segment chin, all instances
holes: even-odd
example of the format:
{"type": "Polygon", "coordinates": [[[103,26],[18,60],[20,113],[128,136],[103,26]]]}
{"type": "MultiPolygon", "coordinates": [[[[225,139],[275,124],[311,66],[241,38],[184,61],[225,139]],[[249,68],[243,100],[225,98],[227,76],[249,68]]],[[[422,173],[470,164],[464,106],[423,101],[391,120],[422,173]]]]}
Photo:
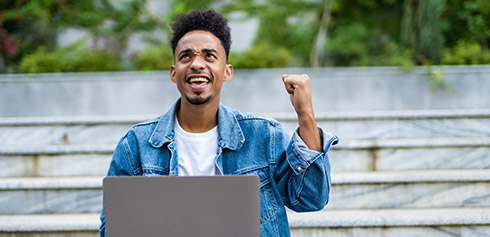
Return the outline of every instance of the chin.
{"type": "Polygon", "coordinates": [[[187,96],[185,97],[188,102],[193,105],[201,105],[206,104],[210,102],[212,98],[211,96],[207,97],[199,97],[201,96],[191,98],[187,96]]]}

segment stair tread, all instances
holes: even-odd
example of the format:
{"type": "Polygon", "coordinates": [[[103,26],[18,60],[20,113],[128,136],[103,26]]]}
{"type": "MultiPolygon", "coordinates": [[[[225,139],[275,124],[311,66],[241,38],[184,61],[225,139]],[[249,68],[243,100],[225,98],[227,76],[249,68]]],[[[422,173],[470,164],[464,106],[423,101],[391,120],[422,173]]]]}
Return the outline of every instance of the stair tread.
{"type": "Polygon", "coordinates": [[[0,215],[0,231],[5,232],[16,232],[47,231],[97,231],[100,225],[99,213],[88,213],[86,214],[44,214],[22,215],[0,215]]]}
{"type": "Polygon", "coordinates": [[[332,183],[336,184],[369,183],[409,183],[432,182],[462,182],[485,181],[490,181],[490,169],[456,169],[452,170],[405,170],[383,171],[354,171],[332,172],[332,183]]]}
{"type": "MultiPolygon", "coordinates": [[[[333,172],[331,175],[333,185],[350,184],[396,183],[421,183],[444,182],[486,182],[490,181],[490,169],[475,169],[473,170],[416,170],[394,171],[351,172],[333,172]]],[[[103,176],[80,176],[76,177],[70,176],[63,176],[61,177],[18,177],[4,178],[0,179],[0,190],[37,189],[68,189],[91,188],[102,188],[103,176]]]]}
{"type": "Polygon", "coordinates": [[[32,190],[41,189],[81,189],[85,188],[94,189],[98,189],[102,188],[102,184],[103,176],[83,176],[75,177],[69,176],[67,177],[28,177],[8,178],[4,178],[0,179],[0,190],[24,190],[28,189],[32,190]]]}
{"type": "MultiPolygon", "coordinates": [[[[288,210],[289,223],[292,228],[317,227],[378,227],[401,226],[437,226],[460,225],[486,225],[490,224],[490,208],[445,208],[443,209],[394,209],[360,210],[334,210],[330,209],[318,212],[304,213],[296,213],[288,210]]],[[[96,231],[100,225],[99,213],[85,213],[83,214],[44,214],[22,215],[0,215],[0,231],[6,231],[10,232],[21,231],[96,231]]]]}
{"type": "Polygon", "coordinates": [[[75,144],[73,145],[40,145],[28,146],[0,146],[0,154],[7,155],[25,155],[48,154],[62,154],[85,153],[112,153],[117,145],[113,144],[75,144]]]}
{"type": "Polygon", "coordinates": [[[379,139],[351,139],[341,140],[338,145],[333,148],[342,149],[362,149],[385,148],[423,148],[446,147],[467,147],[490,146],[490,137],[448,137],[446,138],[401,138],[379,139]]]}
{"type": "Polygon", "coordinates": [[[322,211],[309,213],[295,213],[288,210],[288,216],[291,227],[301,228],[302,227],[375,227],[398,226],[429,226],[452,225],[486,225],[490,224],[490,208],[446,208],[442,209],[383,209],[361,210],[336,210],[330,209],[322,211]]]}
{"type": "MultiPolygon", "coordinates": [[[[327,112],[319,111],[315,113],[317,121],[356,120],[378,120],[403,119],[448,119],[471,118],[490,118],[490,109],[460,109],[456,110],[393,110],[371,111],[343,111],[327,112]]],[[[159,115],[102,115],[80,116],[54,116],[32,117],[4,117],[0,118],[0,126],[33,126],[56,125],[91,124],[132,124],[144,121],[157,117],[159,115]]],[[[281,121],[286,121],[297,120],[297,115],[293,112],[274,112],[272,113],[262,113],[266,116],[274,118],[281,121]]]]}
{"type": "MultiPolygon", "coordinates": [[[[443,147],[477,147],[490,146],[490,137],[462,137],[458,138],[415,138],[393,139],[345,139],[331,149],[368,149],[391,148],[420,148],[443,147]]],[[[24,155],[47,154],[61,154],[84,153],[112,153],[115,148],[116,144],[75,144],[71,145],[32,145],[0,146],[0,154],[7,155],[24,155]]]]}

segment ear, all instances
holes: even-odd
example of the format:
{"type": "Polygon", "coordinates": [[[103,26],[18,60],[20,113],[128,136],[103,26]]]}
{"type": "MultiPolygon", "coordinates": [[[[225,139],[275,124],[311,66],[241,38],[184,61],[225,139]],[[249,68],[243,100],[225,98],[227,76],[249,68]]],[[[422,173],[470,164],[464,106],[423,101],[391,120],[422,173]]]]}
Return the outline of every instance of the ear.
{"type": "Polygon", "coordinates": [[[170,80],[175,83],[176,83],[177,79],[175,77],[176,72],[175,65],[172,65],[170,69],[170,80]]]}
{"type": "Polygon", "coordinates": [[[231,64],[227,64],[226,66],[224,78],[223,80],[225,81],[229,81],[232,80],[233,74],[233,66],[231,64]]]}

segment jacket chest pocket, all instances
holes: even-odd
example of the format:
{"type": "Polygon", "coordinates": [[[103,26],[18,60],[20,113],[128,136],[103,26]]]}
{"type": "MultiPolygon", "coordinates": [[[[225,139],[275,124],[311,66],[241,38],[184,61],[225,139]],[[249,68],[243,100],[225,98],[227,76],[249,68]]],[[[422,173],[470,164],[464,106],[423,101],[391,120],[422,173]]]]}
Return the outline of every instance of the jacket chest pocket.
{"type": "Polygon", "coordinates": [[[260,223],[263,224],[268,222],[276,218],[279,207],[272,190],[270,176],[269,178],[269,174],[267,166],[266,168],[262,168],[249,171],[243,173],[240,175],[255,175],[259,177],[260,181],[260,223]]]}

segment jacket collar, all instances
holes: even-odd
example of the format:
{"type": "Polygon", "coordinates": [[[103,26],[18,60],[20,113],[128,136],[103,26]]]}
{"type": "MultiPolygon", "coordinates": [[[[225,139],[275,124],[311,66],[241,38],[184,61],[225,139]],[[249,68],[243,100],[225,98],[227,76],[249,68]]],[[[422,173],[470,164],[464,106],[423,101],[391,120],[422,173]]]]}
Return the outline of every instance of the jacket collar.
{"type": "MultiPolygon", "coordinates": [[[[245,141],[240,125],[232,109],[220,103],[218,110],[218,145],[222,148],[227,148],[233,150],[239,150],[245,141]]],[[[175,134],[174,128],[176,112],[180,107],[180,98],[167,113],[161,116],[149,140],[151,145],[156,148],[160,148],[165,144],[174,142],[175,134]]]]}

